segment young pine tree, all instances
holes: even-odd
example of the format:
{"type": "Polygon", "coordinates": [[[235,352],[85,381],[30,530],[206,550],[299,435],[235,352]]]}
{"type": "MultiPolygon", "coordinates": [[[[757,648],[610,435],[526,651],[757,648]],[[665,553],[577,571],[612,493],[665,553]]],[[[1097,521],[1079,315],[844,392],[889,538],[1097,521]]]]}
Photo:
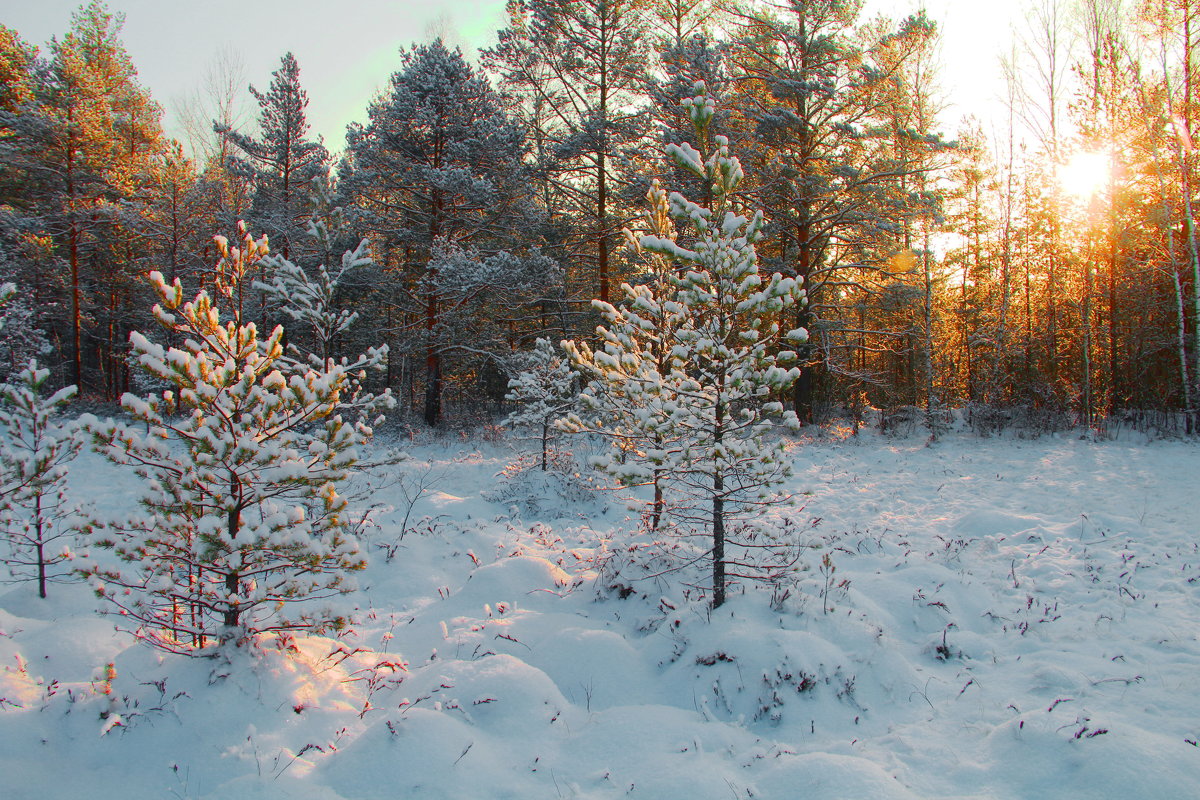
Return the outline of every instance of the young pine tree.
{"type": "MultiPolygon", "coordinates": [[[[672,418],[674,399],[668,377],[675,334],[684,323],[683,308],[662,295],[669,295],[672,263],[662,256],[651,255],[651,270],[654,286],[621,284],[624,302],[618,306],[598,300],[592,303],[606,323],[597,328],[598,349],[594,350],[585,342],[564,341],[563,346],[577,369],[590,380],[579,397],[580,411],[564,418],[558,426],[570,433],[590,432],[608,439],[612,445],[609,454],[593,458],[593,464],[626,486],[651,486],[653,492],[649,515],[650,529],[658,529],[666,507],[665,490],[667,463],[672,450],[677,451],[677,434],[672,418]]],[[[666,237],[673,231],[667,194],[656,180],[647,196],[650,207],[645,216],[651,231],[666,237]]],[[[639,250],[641,240],[633,237],[639,250]]]]}
{"type": "MultiPolygon", "coordinates": [[[[269,257],[269,281],[255,281],[254,286],[261,292],[302,330],[310,346],[304,350],[295,345],[295,336],[287,349],[303,362],[319,367],[334,357],[338,337],[348,331],[358,319],[359,313],[339,306],[337,294],[352,271],[372,264],[374,260],[367,254],[368,240],[362,239],[356,248],[342,253],[340,266],[330,267],[325,262],[332,261],[334,232],[327,220],[319,218],[309,222],[309,234],[317,251],[326,255],[321,264],[306,269],[294,261],[278,256],[269,257]]],[[[370,352],[362,358],[376,360],[387,354],[385,345],[380,354],[370,352]]]]}
{"type": "MultiPolygon", "coordinates": [[[[634,322],[599,330],[605,349],[588,359],[586,349],[578,348],[580,367],[600,377],[593,398],[605,391],[636,398],[640,405],[620,422],[645,438],[660,436],[672,446],[619,454],[641,462],[643,470],[668,476],[682,494],[703,506],[710,529],[713,609],[724,603],[731,566],[747,566],[726,554],[728,517],[766,498],[790,471],[783,443],[768,436],[775,416],[795,425],[795,417],[777,399],[799,376],[792,347],[806,341],[804,329],[782,330],[779,323],[786,311],[805,301],[799,282],[776,273],[766,277],[759,274],[755,246],[765,222],[760,212],[744,215],[735,193],[743,172],[724,137],[716,136],[708,158],[687,143],[666,148],[677,164],[711,185],[712,208],[705,208],[673,192],[667,200],[670,216],[690,234],[682,245],[670,229],[640,236],[640,246],[671,263],[656,294],[648,288],[626,289],[630,308],[621,312],[597,303],[600,312],[617,321],[632,311],[640,316],[651,309],[671,316],[661,327],[634,322]],[[650,364],[646,353],[663,353],[662,366],[650,364]]],[[[695,83],[696,97],[684,99],[699,142],[704,142],[714,106],[702,82],[695,83]]]]}
{"type": "Polygon", "coordinates": [[[557,350],[549,339],[539,338],[533,350],[511,357],[509,366],[515,374],[508,384],[509,389],[505,401],[518,403],[521,407],[508,418],[507,423],[511,426],[531,425],[538,431],[541,445],[541,471],[547,471],[550,440],[556,431],[555,423],[576,405],[575,376],[570,360],[557,350]]]}
{"type": "Polygon", "coordinates": [[[71,513],[66,504],[67,463],[75,457],[81,445],[81,438],[75,424],[60,425],[52,419],[58,408],[75,394],[77,387],[69,386],[45,397],[43,391],[50,373],[32,360],[9,383],[0,388],[0,520],[4,524],[9,548],[3,559],[16,581],[37,581],[39,598],[47,598],[47,584],[66,580],[71,573],[69,566],[70,552],[64,540],[75,532],[64,523],[71,513]]]}
{"type": "MultiPolygon", "coordinates": [[[[197,654],[215,642],[243,641],[261,632],[337,627],[343,620],[315,602],[350,590],[349,574],[366,565],[355,538],[355,518],[340,491],[371,432],[365,424],[348,424],[338,412],[343,400],[354,392],[356,375],[333,361],[300,369],[283,361],[282,326],[261,339],[255,326],[236,317],[225,323],[205,291],[186,303],[179,280],[169,285],[157,271],[149,276],[161,303],[153,308],[156,319],[184,345],[167,349],[136,332],[130,341],[139,366],[173,388],[144,398],[126,394],[121,401],[135,424],[88,421],[96,446],[116,464],[132,467],[145,482],[140,516],[99,526],[96,545],[114,551],[119,565],[91,563],[85,569],[100,594],[112,602],[143,640],[170,651],[197,654]]],[[[221,287],[231,295],[255,263],[267,254],[266,243],[246,235],[241,248],[232,248],[219,236],[221,287]]]]}

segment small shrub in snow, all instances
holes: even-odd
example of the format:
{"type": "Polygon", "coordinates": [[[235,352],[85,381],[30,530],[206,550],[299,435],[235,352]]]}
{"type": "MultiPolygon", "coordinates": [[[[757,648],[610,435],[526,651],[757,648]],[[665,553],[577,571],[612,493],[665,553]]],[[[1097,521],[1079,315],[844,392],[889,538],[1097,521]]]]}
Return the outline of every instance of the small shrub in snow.
{"type": "Polygon", "coordinates": [[[481,493],[486,500],[516,508],[519,513],[533,515],[572,516],[582,507],[589,507],[594,501],[594,487],[590,481],[579,473],[579,466],[569,453],[555,452],[550,455],[545,472],[539,468],[539,461],[532,455],[520,456],[497,475],[494,487],[481,493]]]}
{"type": "MultiPolygon", "coordinates": [[[[314,601],[350,590],[349,574],[365,565],[356,540],[356,520],[340,492],[372,430],[363,423],[349,424],[338,412],[343,400],[354,394],[357,376],[337,363],[287,372],[280,326],[262,341],[255,326],[236,319],[223,323],[207,292],[186,303],[180,283],[168,284],[157,271],[150,278],[162,304],[153,307],[157,320],[185,343],[182,349],[159,347],[137,332],[130,337],[139,365],[174,388],[145,398],[126,393],[121,404],[138,424],[87,422],[97,448],[117,464],[132,467],[145,482],[140,516],[95,526],[96,544],[117,554],[119,566],[91,562],[84,568],[100,595],[108,599],[142,640],[171,651],[193,654],[221,641],[241,641],[262,632],[337,627],[343,620],[314,601]]],[[[266,251],[266,243],[246,235],[243,248],[232,248],[218,237],[223,259],[220,268],[232,290],[266,251]]]]}
{"type": "Polygon", "coordinates": [[[538,432],[541,449],[541,469],[546,472],[551,439],[556,431],[555,422],[563,417],[577,405],[575,373],[568,358],[564,357],[548,339],[539,338],[531,351],[516,354],[509,359],[508,367],[515,376],[511,379],[505,400],[519,404],[521,408],[508,417],[507,424],[513,427],[529,426],[538,432]]]}
{"type": "MultiPolygon", "coordinates": [[[[417,504],[437,486],[444,477],[440,471],[436,471],[432,462],[427,462],[422,467],[400,468],[389,484],[400,497],[401,505],[385,509],[400,513],[400,523],[394,526],[399,530],[390,542],[377,542],[376,545],[384,551],[389,562],[395,557],[406,535],[410,533],[430,530],[434,522],[432,518],[425,516],[413,522],[413,515],[417,504]]],[[[401,462],[407,460],[407,456],[395,458],[391,463],[393,468],[401,462]]]]}
{"type": "Polygon", "coordinates": [[[75,425],[58,425],[53,419],[56,409],[75,394],[75,386],[63,388],[46,398],[42,393],[50,372],[31,360],[12,382],[0,388],[0,516],[5,526],[9,548],[4,560],[16,580],[37,581],[39,597],[46,598],[48,583],[65,580],[71,573],[65,565],[71,555],[65,539],[74,532],[63,523],[72,513],[66,506],[65,485],[68,462],[75,457],[82,444],[75,425]]]}

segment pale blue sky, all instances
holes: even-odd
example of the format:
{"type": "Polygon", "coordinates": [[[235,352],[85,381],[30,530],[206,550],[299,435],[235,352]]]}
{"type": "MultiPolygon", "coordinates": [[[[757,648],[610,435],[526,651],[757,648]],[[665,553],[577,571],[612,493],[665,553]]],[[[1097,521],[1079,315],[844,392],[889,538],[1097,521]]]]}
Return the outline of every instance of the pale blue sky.
{"type": "MultiPolygon", "coordinates": [[[[166,125],[173,132],[172,101],[191,92],[224,46],[241,54],[248,82],[265,91],[283,53],[293,51],[301,67],[301,80],[310,97],[309,120],[333,151],[342,148],[346,123],[365,118],[365,107],[398,66],[397,48],[441,34],[473,58],[476,47],[489,45],[504,21],[504,0],[456,0],[452,3],[410,0],[349,0],[338,5],[321,0],[108,0],[108,9],[125,14],[124,41],[139,71],[139,78],[166,111],[166,125]]],[[[24,39],[39,46],[66,32],[82,0],[0,0],[0,23],[18,31],[24,39]]]]}
{"type": "MultiPolygon", "coordinates": [[[[241,54],[248,83],[265,90],[281,56],[290,49],[300,62],[302,81],[310,96],[310,121],[332,151],[342,148],[346,123],[365,119],[365,107],[398,66],[397,48],[441,34],[473,58],[476,48],[493,43],[495,31],[504,24],[504,0],[349,0],[338,7],[324,0],[108,0],[110,10],[125,13],[124,41],[138,68],[140,79],[166,111],[166,129],[177,136],[172,105],[196,88],[223,47],[241,54]]],[[[954,135],[961,115],[998,116],[997,100],[1000,90],[996,60],[1008,40],[1009,23],[1023,4],[1018,0],[868,0],[867,9],[897,16],[923,6],[943,28],[946,69],[941,79],[952,105],[946,117],[947,134],[954,135]]],[[[26,40],[42,47],[51,37],[64,33],[82,0],[0,0],[0,23],[17,30],[26,40]]]]}

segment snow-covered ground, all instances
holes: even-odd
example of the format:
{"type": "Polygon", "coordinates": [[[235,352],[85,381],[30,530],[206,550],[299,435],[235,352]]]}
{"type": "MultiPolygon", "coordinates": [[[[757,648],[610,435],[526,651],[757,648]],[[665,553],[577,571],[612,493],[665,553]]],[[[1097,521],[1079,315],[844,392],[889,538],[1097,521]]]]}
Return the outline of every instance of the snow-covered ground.
{"type": "MultiPolygon", "coordinates": [[[[1025,442],[952,436],[931,447],[920,438],[843,440],[828,435],[795,445],[797,508],[780,510],[807,546],[797,588],[787,599],[750,586],[714,614],[676,578],[616,582],[602,566],[621,551],[634,522],[623,498],[528,474],[496,477],[517,458],[512,443],[452,440],[413,445],[399,470],[405,481],[380,490],[372,501],[390,504],[370,542],[372,563],[345,604],[358,608],[356,625],[341,638],[299,638],[291,650],[237,653],[232,662],[161,655],[116,632],[83,585],[54,586],[43,603],[28,584],[7,587],[0,601],[0,798],[523,798],[1183,798],[1200,793],[1200,643],[1200,530],[1196,510],[1200,447],[1181,442],[1089,442],[1066,436],[1025,442]],[[402,537],[399,526],[418,484],[424,488],[402,537]]],[[[137,480],[85,452],[71,469],[74,494],[112,513],[133,501],[137,480]]]]}

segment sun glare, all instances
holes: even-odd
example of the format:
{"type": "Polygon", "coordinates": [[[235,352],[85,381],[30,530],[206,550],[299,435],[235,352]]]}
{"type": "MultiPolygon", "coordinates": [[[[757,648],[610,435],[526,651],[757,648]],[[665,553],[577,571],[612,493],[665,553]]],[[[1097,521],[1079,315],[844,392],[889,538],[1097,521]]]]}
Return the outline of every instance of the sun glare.
{"type": "Polygon", "coordinates": [[[1058,181],[1064,192],[1079,199],[1086,200],[1095,195],[1108,181],[1108,157],[1106,153],[1081,151],[1074,154],[1067,163],[1058,169],[1058,181]]]}

